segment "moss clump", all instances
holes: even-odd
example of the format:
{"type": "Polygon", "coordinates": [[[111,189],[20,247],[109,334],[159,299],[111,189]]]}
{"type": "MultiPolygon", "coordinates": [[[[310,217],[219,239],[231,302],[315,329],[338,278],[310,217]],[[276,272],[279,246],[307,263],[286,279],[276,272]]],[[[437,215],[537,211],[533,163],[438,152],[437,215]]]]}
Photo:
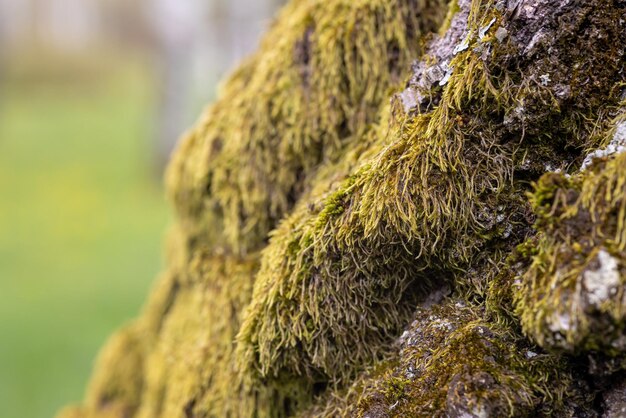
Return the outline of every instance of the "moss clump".
{"type": "Polygon", "coordinates": [[[315,417],[351,416],[357,417],[378,416],[419,417],[506,416],[568,416],[575,411],[580,413],[588,408],[593,396],[583,392],[584,387],[576,387],[575,378],[568,370],[565,361],[556,361],[511,332],[508,328],[486,321],[480,308],[469,306],[461,300],[450,300],[429,309],[418,308],[415,319],[398,341],[394,359],[383,367],[361,375],[346,391],[329,397],[301,415],[315,417]]]}
{"type": "Polygon", "coordinates": [[[271,388],[253,387],[246,384],[234,366],[234,339],[241,322],[241,313],[251,297],[253,279],[258,267],[258,253],[242,258],[217,252],[185,242],[180,230],[174,229],[170,235],[171,250],[169,259],[170,271],[164,274],[155,288],[142,316],[130,331],[122,331],[112,339],[102,355],[88,391],[85,408],[64,411],[63,417],[83,416],[88,417],[182,417],[205,413],[210,416],[273,417],[287,416],[300,403],[304,404],[309,399],[301,393],[280,394],[271,388]]]}
{"type": "Polygon", "coordinates": [[[559,349],[574,353],[597,351],[610,355],[622,355],[626,347],[623,342],[626,335],[626,307],[625,303],[626,261],[626,153],[598,160],[588,169],[572,177],[561,174],[546,175],[539,181],[532,199],[539,217],[537,224],[539,235],[536,254],[528,271],[522,276],[519,288],[515,290],[517,309],[525,332],[546,348],[559,349]]]}
{"type": "MultiPolygon", "coordinates": [[[[536,58],[520,55],[513,61],[511,53],[524,46],[494,42],[497,24],[508,25],[513,35],[517,22],[509,22],[488,2],[474,1],[466,5],[466,48],[442,58],[453,71],[445,83],[439,82],[431,94],[437,105],[420,113],[382,109],[381,123],[365,137],[366,149],[352,162],[348,153],[340,169],[333,165],[330,177],[315,177],[316,193],[304,194],[295,210],[273,231],[256,281],[254,295],[238,337],[241,366],[247,373],[278,382],[297,377],[314,383],[337,382],[352,375],[364,365],[384,355],[390,341],[411,317],[413,306],[428,291],[455,280],[459,287],[468,287],[463,272],[486,253],[496,259],[503,254],[497,248],[502,239],[521,243],[529,222],[523,218],[528,207],[519,200],[536,168],[525,167],[525,159],[545,151],[543,158],[555,158],[561,144],[551,139],[558,134],[567,139],[572,149],[586,142],[591,128],[571,121],[581,119],[576,107],[561,111],[558,103],[568,103],[572,97],[557,100],[548,86],[531,88],[539,70],[536,58]],[[342,183],[336,179],[347,172],[351,175],[342,183]],[[520,106],[531,104],[522,115],[518,115],[520,106]],[[510,139],[517,134],[521,139],[515,142],[510,139]],[[536,143],[545,144],[539,153],[536,143]]],[[[564,52],[546,58],[542,66],[575,59],[588,60],[585,56],[564,52]]],[[[597,91],[580,90],[575,100],[589,104],[597,103],[597,91]]],[[[564,30],[563,34],[541,48],[546,52],[562,42],[576,38],[564,30]]],[[[611,86],[620,67],[613,66],[605,81],[611,86]]],[[[571,82],[589,76],[595,64],[591,64],[571,82]]],[[[602,112],[600,107],[590,107],[585,114],[595,118],[602,112]]],[[[581,19],[568,29],[585,26],[581,19]]],[[[571,160],[577,154],[570,149],[565,151],[571,160]]]]}
{"type": "Polygon", "coordinates": [[[437,29],[445,11],[444,0],[332,0],[292,1],[285,8],[262,43],[259,51],[245,62],[223,86],[220,97],[183,141],[169,168],[168,183],[181,223],[188,235],[243,253],[256,249],[265,241],[268,233],[292,207],[307,188],[307,181],[322,161],[336,160],[345,146],[360,139],[371,123],[375,122],[380,105],[387,99],[389,88],[401,81],[409,61],[420,54],[420,36],[437,29]]]}
{"type": "Polygon", "coordinates": [[[117,332],[109,341],[100,354],[96,367],[96,372],[92,377],[88,391],[85,408],[71,408],[64,411],[59,416],[64,418],[85,417],[102,418],[132,416],[140,405],[143,385],[143,365],[146,353],[146,347],[143,340],[142,329],[139,324],[132,324],[117,332]],[[89,415],[87,411],[92,411],[89,415]]]}
{"type": "MultiPolygon", "coordinates": [[[[468,62],[470,75],[460,76],[446,88],[442,105],[431,113],[417,116],[394,115],[390,108],[382,108],[381,123],[369,132],[353,151],[349,150],[340,165],[319,173],[315,191],[303,197],[294,212],[279,225],[263,253],[263,262],[255,284],[254,296],[238,338],[243,369],[278,382],[288,376],[305,378],[314,383],[341,380],[381,355],[391,336],[397,334],[411,315],[415,303],[430,289],[439,287],[447,281],[441,272],[463,266],[481,241],[475,231],[486,231],[475,219],[475,214],[495,204],[489,195],[503,187],[510,167],[506,153],[500,153],[489,128],[478,127],[476,118],[461,124],[460,102],[469,103],[472,90],[484,92],[488,77],[472,54],[457,58],[459,62],[468,62]],[[309,242],[297,252],[292,251],[294,242],[309,242]],[[341,173],[352,175],[344,181],[336,181],[341,173]],[[470,164],[469,153],[476,157],[470,164]]],[[[472,101],[480,108],[485,97],[472,101]]]]}

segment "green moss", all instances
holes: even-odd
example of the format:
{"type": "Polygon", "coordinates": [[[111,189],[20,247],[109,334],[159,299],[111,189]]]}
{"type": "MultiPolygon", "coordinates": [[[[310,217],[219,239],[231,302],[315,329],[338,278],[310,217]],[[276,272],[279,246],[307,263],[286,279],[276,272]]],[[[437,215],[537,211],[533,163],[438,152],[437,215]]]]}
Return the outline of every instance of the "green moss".
{"type": "Polygon", "coordinates": [[[576,410],[581,411],[589,408],[593,395],[589,396],[574,385],[574,377],[568,372],[566,363],[547,355],[510,332],[508,328],[486,321],[481,309],[469,306],[459,300],[451,300],[430,309],[417,309],[416,318],[400,339],[396,359],[383,370],[363,374],[345,391],[329,397],[301,415],[318,417],[347,416],[364,417],[368,416],[429,417],[460,416],[566,416],[576,410]]]}
{"type": "Polygon", "coordinates": [[[527,272],[523,274],[519,288],[515,290],[517,310],[525,332],[546,348],[566,350],[573,353],[601,351],[609,355],[621,354],[624,348],[620,343],[625,332],[626,314],[623,297],[626,273],[624,266],[626,259],[626,174],[623,169],[626,165],[626,153],[595,163],[590,169],[569,178],[562,174],[545,175],[538,184],[532,199],[539,216],[537,226],[539,232],[536,253],[527,272]]]}
{"type": "Polygon", "coordinates": [[[519,320],[515,312],[514,295],[514,290],[517,278],[526,272],[531,262],[531,257],[538,252],[536,237],[531,237],[511,251],[504,261],[492,267],[492,276],[488,281],[488,285],[485,297],[485,307],[490,319],[504,326],[508,326],[513,331],[520,332],[520,327],[519,320]]]}
{"type": "Polygon", "coordinates": [[[188,234],[244,253],[263,244],[268,233],[307,189],[307,180],[324,160],[336,160],[344,147],[359,139],[376,119],[380,105],[387,99],[388,88],[400,81],[411,60],[420,53],[419,41],[421,34],[436,30],[442,18],[444,0],[358,0],[294,1],[287,5],[262,43],[260,50],[246,61],[224,85],[219,98],[181,144],[169,168],[168,185],[182,224],[188,234]]]}
{"type": "MultiPolygon", "coordinates": [[[[414,304],[432,289],[456,280],[458,288],[466,285],[465,272],[483,250],[497,261],[506,257],[505,247],[497,242],[508,238],[514,245],[524,240],[524,225],[515,232],[514,219],[523,219],[527,207],[519,198],[527,187],[526,179],[516,180],[516,170],[539,141],[556,154],[559,144],[547,142],[557,134],[581,143],[591,129],[569,124],[574,111],[566,112],[554,106],[553,92],[532,82],[536,75],[535,61],[521,61],[511,70],[510,56],[512,44],[492,45],[491,57],[486,60],[479,47],[495,32],[495,26],[482,41],[475,35],[500,15],[483,2],[473,1],[469,16],[469,49],[454,56],[449,64],[454,70],[435,107],[424,113],[402,115],[383,108],[380,124],[365,136],[368,147],[354,161],[346,160],[315,178],[316,192],[303,195],[297,208],[277,227],[263,252],[261,268],[256,280],[254,294],[238,337],[239,360],[244,372],[280,385],[281,380],[301,379],[313,383],[340,382],[385,354],[391,340],[411,316],[414,304]],[[526,110],[522,127],[508,122],[506,114],[531,101],[535,104],[526,110]],[[312,236],[312,245],[294,254],[288,244],[304,236],[312,236]],[[515,148],[506,141],[514,133],[534,132],[515,148]],[[350,182],[337,182],[338,173],[351,172],[350,182]]],[[[486,285],[470,283],[465,293],[485,292],[486,285]]],[[[599,108],[585,110],[595,115],[599,108]]],[[[573,58],[567,52],[562,59],[573,58]]]]}
{"type": "Polygon", "coordinates": [[[367,135],[368,148],[352,162],[347,158],[344,162],[354,174],[347,180],[337,185],[335,169],[328,178],[322,173],[314,182],[327,188],[303,197],[298,208],[276,228],[263,255],[263,262],[255,286],[254,296],[238,338],[243,367],[271,380],[283,375],[302,376],[314,382],[341,379],[354,373],[355,369],[379,357],[390,336],[396,334],[411,314],[415,302],[429,289],[440,286],[445,280],[436,281],[438,270],[458,268],[466,263],[481,240],[477,233],[485,231],[474,215],[495,203],[487,197],[493,191],[503,188],[509,175],[507,155],[494,145],[488,129],[481,129],[482,139],[478,141],[477,120],[468,118],[462,125],[460,106],[471,103],[481,108],[486,98],[474,99],[477,91],[490,95],[486,88],[488,75],[479,69],[476,55],[466,54],[457,59],[471,68],[446,86],[441,105],[431,113],[395,120],[383,109],[382,122],[367,135]],[[312,236],[312,245],[295,254],[288,248],[293,240],[305,236],[312,236]],[[305,324],[313,321],[315,333],[311,333],[305,324]]]}
{"type": "Polygon", "coordinates": [[[146,347],[142,340],[142,330],[139,324],[133,324],[120,331],[111,338],[100,355],[97,362],[96,371],[91,380],[86,401],[86,406],[91,409],[105,411],[110,410],[115,411],[120,415],[131,415],[135,413],[141,403],[141,393],[143,386],[143,366],[146,354],[146,347]],[[113,363],[116,367],[109,367],[113,363]]]}
{"type": "Polygon", "coordinates": [[[287,401],[282,401],[281,396],[271,389],[251,387],[243,381],[233,366],[234,338],[241,319],[241,314],[250,297],[254,274],[258,268],[256,255],[245,259],[214,254],[206,249],[194,251],[182,276],[187,285],[181,285],[173,302],[168,308],[162,320],[158,339],[145,363],[146,377],[142,406],[137,415],[141,417],[194,415],[200,412],[214,416],[284,416],[287,401]]]}

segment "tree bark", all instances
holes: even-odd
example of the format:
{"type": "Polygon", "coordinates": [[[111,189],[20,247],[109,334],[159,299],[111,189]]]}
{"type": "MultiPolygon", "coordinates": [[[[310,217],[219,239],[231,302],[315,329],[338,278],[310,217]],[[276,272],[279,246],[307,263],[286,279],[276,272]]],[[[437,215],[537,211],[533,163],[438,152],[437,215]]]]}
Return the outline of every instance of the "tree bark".
{"type": "Polygon", "coordinates": [[[62,417],[346,416],[377,417],[621,416],[626,405],[623,395],[626,378],[626,44],[626,2],[619,0],[423,0],[293,1],[282,11],[257,52],[226,81],[220,97],[181,144],[168,169],[167,185],[178,217],[168,242],[169,264],[138,320],[115,335],[101,354],[84,405],[64,410],[62,417]]]}

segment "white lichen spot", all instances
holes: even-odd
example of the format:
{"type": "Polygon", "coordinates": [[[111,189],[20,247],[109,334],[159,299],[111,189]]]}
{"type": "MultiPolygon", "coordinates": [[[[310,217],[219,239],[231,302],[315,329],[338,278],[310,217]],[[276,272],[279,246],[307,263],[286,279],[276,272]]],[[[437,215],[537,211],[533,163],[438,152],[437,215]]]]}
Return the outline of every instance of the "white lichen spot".
{"type": "Polygon", "coordinates": [[[409,365],[406,370],[405,373],[405,377],[409,379],[414,379],[416,375],[416,371],[414,367],[411,365],[409,365]]]}
{"type": "Polygon", "coordinates": [[[622,153],[626,151],[626,121],[623,121],[616,126],[615,133],[609,145],[605,148],[594,151],[586,156],[581,167],[581,171],[585,171],[593,162],[594,159],[606,158],[606,157],[622,153]]]}
{"type": "Polygon", "coordinates": [[[544,170],[547,172],[560,173],[562,172],[562,169],[557,167],[555,167],[550,163],[546,163],[544,166],[544,170]]]}
{"type": "Polygon", "coordinates": [[[489,418],[489,414],[484,405],[478,405],[470,411],[463,411],[459,416],[459,418],[489,418]]]}
{"type": "Polygon", "coordinates": [[[531,359],[537,356],[538,354],[534,352],[529,350],[529,351],[526,352],[526,357],[527,359],[531,359]]]}
{"type": "Polygon", "coordinates": [[[623,351],[626,347],[626,336],[622,335],[619,336],[619,337],[611,342],[611,346],[616,349],[623,351]]]}
{"type": "Polygon", "coordinates": [[[493,25],[496,21],[496,18],[493,18],[487,25],[479,29],[479,39],[482,40],[484,39],[486,35],[489,30],[493,25]]]}
{"type": "Polygon", "coordinates": [[[526,47],[524,51],[524,54],[528,54],[534,50],[536,46],[542,44],[544,41],[548,36],[548,35],[545,31],[541,30],[535,34],[530,41],[526,47]]]}
{"type": "Polygon", "coordinates": [[[473,412],[477,418],[489,418],[489,414],[485,408],[485,407],[481,405],[477,408],[475,408],[473,412]]]}
{"type": "Polygon", "coordinates": [[[470,41],[470,37],[468,34],[461,43],[456,46],[453,51],[453,55],[457,55],[457,54],[466,50],[469,48],[470,41]]]}
{"type": "Polygon", "coordinates": [[[508,32],[504,27],[500,27],[496,30],[495,35],[495,36],[499,43],[502,43],[508,36],[508,32]]]}
{"type": "Polygon", "coordinates": [[[417,101],[416,92],[410,87],[399,93],[399,97],[402,103],[405,113],[409,113],[409,112],[418,105],[417,101]]]}
{"type": "Polygon", "coordinates": [[[587,292],[586,294],[588,302],[594,306],[599,306],[613,295],[615,290],[620,284],[620,275],[618,269],[618,261],[606,251],[603,249],[599,251],[597,258],[599,265],[598,270],[588,270],[583,273],[583,283],[587,292]]]}
{"type": "Polygon", "coordinates": [[[445,86],[449,81],[453,73],[453,67],[449,66],[446,64],[444,64],[445,73],[444,77],[440,80],[439,85],[440,86],[445,86]]]}
{"type": "Polygon", "coordinates": [[[447,62],[442,64],[438,64],[430,66],[424,70],[423,80],[426,86],[430,87],[438,82],[443,79],[447,71],[447,62]]]}
{"type": "Polygon", "coordinates": [[[534,17],[535,13],[537,9],[537,6],[533,4],[523,4],[521,8],[521,9],[527,17],[534,17]]]}
{"type": "Polygon", "coordinates": [[[451,323],[447,321],[443,320],[436,320],[438,321],[434,322],[432,326],[437,329],[445,330],[450,331],[454,328],[453,327],[451,323]]]}
{"type": "Polygon", "coordinates": [[[548,326],[549,330],[555,333],[560,333],[565,334],[573,328],[572,319],[569,313],[565,313],[556,311],[551,316],[549,320],[548,326]]]}

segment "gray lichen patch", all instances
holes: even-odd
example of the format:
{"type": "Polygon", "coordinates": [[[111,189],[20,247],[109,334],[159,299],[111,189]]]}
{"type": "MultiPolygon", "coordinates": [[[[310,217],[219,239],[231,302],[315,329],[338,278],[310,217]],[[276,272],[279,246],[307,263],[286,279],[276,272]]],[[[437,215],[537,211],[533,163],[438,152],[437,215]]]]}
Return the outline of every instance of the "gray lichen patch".
{"type": "Polygon", "coordinates": [[[616,125],[614,134],[609,144],[604,148],[596,150],[587,155],[584,160],[582,165],[581,170],[586,170],[593,163],[595,159],[604,159],[613,155],[622,153],[626,151],[626,121],[621,121],[616,125]]]}
{"type": "Polygon", "coordinates": [[[626,378],[622,377],[622,380],[615,384],[602,396],[602,402],[604,410],[601,418],[622,418],[626,417],[626,378]]]}
{"type": "Polygon", "coordinates": [[[428,45],[423,58],[415,61],[412,67],[412,75],[407,87],[398,94],[403,106],[404,112],[408,114],[412,110],[423,112],[427,111],[437,104],[440,98],[441,87],[445,86],[454,72],[454,68],[450,64],[452,58],[459,53],[469,48],[469,44],[463,45],[464,39],[468,41],[468,21],[470,10],[471,0],[460,0],[454,2],[455,12],[449,17],[448,28],[443,36],[435,35],[428,45]]]}
{"type": "Polygon", "coordinates": [[[604,249],[600,249],[597,255],[595,269],[589,268],[583,272],[583,284],[586,294],[588,303],[598,308],[604,303],[608,301],[610,297],[615,296],[622,281],[620,276],[618,260],[610,254],[604,249]]]}
{"type": "Polygon", "coordinates": [[[508,32],[505,28],[501,27],[499,27],[496,31],[495,36],[499,43],[500,42],[501,43],[505,41],[505,40],[508,36],[508,32]]]}

